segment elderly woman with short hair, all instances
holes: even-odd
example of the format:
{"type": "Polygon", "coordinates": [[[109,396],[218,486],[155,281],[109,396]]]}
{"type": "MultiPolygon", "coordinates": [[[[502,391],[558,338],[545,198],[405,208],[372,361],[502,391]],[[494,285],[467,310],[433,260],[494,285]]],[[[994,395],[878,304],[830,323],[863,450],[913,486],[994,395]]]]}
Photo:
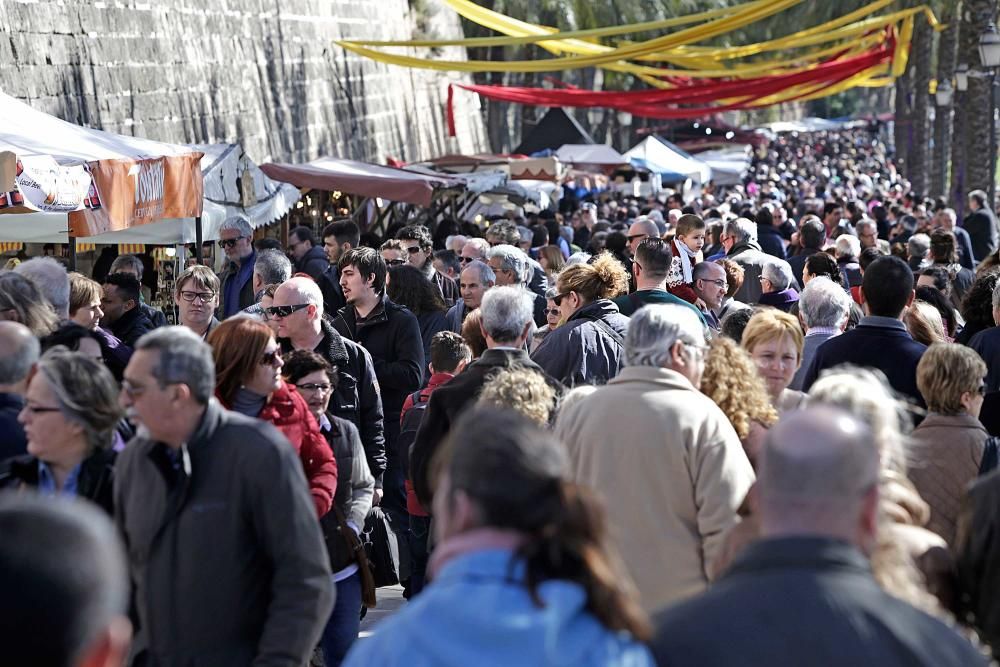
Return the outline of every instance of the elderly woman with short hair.
{"type": "Polygon", "coordinates": [[[937,342],[927,349],[917,366],[917,385],[927,403],[929,414],[912,433],[912,460],[909,476],[923,500],[930,505],[931,517],[927,527],[944,538],[950,544],[954,544],[957,519],[966,488],[978,475],[988,434],[978,418],[985,391],[986,365],[976,352],[964,346],[937,342]]]}
{"type": "Polygon", "coordinates": [[[799,302],[799,295],[794,286],[794,277],[790,264],[784,260],[772,258],[764,265],[760,278],[762,293],[758,301],[759,305],[771,306],[784,312],[788,312],[799,302]]]}
{"type": "Polygon", "coordinates": [[[36,373],[29,383],[24,406],[18,418],[25,431],[28,455],[8,460],[0,477],[0,488],[34,488],[44,495],[68,495],[87,498],[111,514],[115,453],[111,448],[116,425],[123,414],[118,402],[118,388],[110,372],[99,360],[57,346],[44,354],[38,362],[36,373]]]}
{"type": "Polygon", "coordinates": [[[805,331],[801,363],[789,387],[794,390],[801,391],[806,372],[819,346],[831,338],[842,333],[847,323],[851,308],[851,299],[841,286],[826,276],[816,276],[805,286],[799,298],[798,316],[805,331]]]}

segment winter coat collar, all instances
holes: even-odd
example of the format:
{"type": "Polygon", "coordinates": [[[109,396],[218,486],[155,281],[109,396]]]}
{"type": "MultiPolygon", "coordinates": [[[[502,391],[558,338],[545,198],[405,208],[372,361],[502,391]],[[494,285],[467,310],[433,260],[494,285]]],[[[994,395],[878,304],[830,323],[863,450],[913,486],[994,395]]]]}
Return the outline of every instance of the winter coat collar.
{"type": "Polygon", "coordinates": [[[836,539],[818,536],[795,536],[797,537],[763,538],[748,546],[723,578],[745,575],[755,576],[766,571],[814,570],[819,571],[837,570],[842,571],[852,571],[857,574],[871,576],[871,567],[869,562],[857,548],[846,542],[836,539]]]}
{"type": "Polygon", "coordinates": [[[584,320],[601,320],[610,315],[620,313],[619,308],[613,301],[606,299],[599,299],[580,308],[569,317],[567,321],[571,321],[579,319],[584,320]]]}
{"type": "Polygon", "coordinates": [[[751,250],[762,252],[761,246],[759,244],[756,240],[751,240],[747,241],[739,242],[733,246],[727,254],[727,257],[731,258],[744,252],[751,250]]]}

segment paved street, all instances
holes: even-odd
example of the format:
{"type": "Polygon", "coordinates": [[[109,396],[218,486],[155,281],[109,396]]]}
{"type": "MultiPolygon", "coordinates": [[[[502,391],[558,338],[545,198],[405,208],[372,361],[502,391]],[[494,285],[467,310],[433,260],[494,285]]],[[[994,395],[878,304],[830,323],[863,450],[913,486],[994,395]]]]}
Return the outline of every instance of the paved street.
{"type": "Polygon", "coordinates": [[[399,585],[377,589],[377,607],[369,610],[364,619],[362,619],[359,637],[363,639],[371,635],[373,627],[380,621],[391,615],[406,603],[402,596],[403,587],[399,585]]]}

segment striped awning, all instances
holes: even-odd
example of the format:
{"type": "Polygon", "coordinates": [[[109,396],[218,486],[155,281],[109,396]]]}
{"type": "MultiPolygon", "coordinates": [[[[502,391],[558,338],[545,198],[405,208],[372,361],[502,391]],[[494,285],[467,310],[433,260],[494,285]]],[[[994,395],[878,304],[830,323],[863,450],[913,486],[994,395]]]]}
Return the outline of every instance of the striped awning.
{"type": "Polygon", "coordinates": [[[20,242],[0,242],[0,253],[12,251],[18,251],[23,250],[24,244],[20,242]]]}
{"type": "MultiPolygon", "coordinates": [[[[118,250],[119,254],[140,254],[145,252],[145,244],[133,244],[123,243],[118,245],[118,250]]],[[[78,253],[84,252],[88,252],[96,250],[96,244],[81,242],[78,239],[76,249],[78,253]]]]}

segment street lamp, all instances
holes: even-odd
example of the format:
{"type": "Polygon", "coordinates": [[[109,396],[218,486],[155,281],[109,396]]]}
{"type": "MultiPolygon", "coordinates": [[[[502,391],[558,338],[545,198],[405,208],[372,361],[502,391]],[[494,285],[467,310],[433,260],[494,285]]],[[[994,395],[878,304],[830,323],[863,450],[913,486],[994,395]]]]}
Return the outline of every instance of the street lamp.
{"type": "Polygon", "coordinates": [[[995,92],[996,74],[996,69],[1000,64],[1000,35],[994,22],[990,21],[979,37],[979,52],[982,65],[989,71],[990,81],[989,93],[990,97],[990,126],[989,183],[989,202],[990,210],[996,210],[996,169],[997,147],[995,113],[996,115],[996,96],[995,92]]]}
{"type": "Polygon", "coordinates": [[[966,92],[968,87],[969,67],[967,63],[962,63],[958,65],[955,73],[956,79],[956,87],[958,92],[966,92]]]}
{"type": "Polygon", "coordinates": [[[935,98],[937,106],[942,107],[946,107],[951,104],[954,92],[950,82],[946,80],[938,84],[935,94],[935,98]]]}
{"type": "Polygon", "coordinates": [[[629,133],[629,129],[633,122],[632,114],[626,111],[618,111],[617,117],[621,130],[621,139],[622,151],[628,150],[630,137],[629,133]]]}

